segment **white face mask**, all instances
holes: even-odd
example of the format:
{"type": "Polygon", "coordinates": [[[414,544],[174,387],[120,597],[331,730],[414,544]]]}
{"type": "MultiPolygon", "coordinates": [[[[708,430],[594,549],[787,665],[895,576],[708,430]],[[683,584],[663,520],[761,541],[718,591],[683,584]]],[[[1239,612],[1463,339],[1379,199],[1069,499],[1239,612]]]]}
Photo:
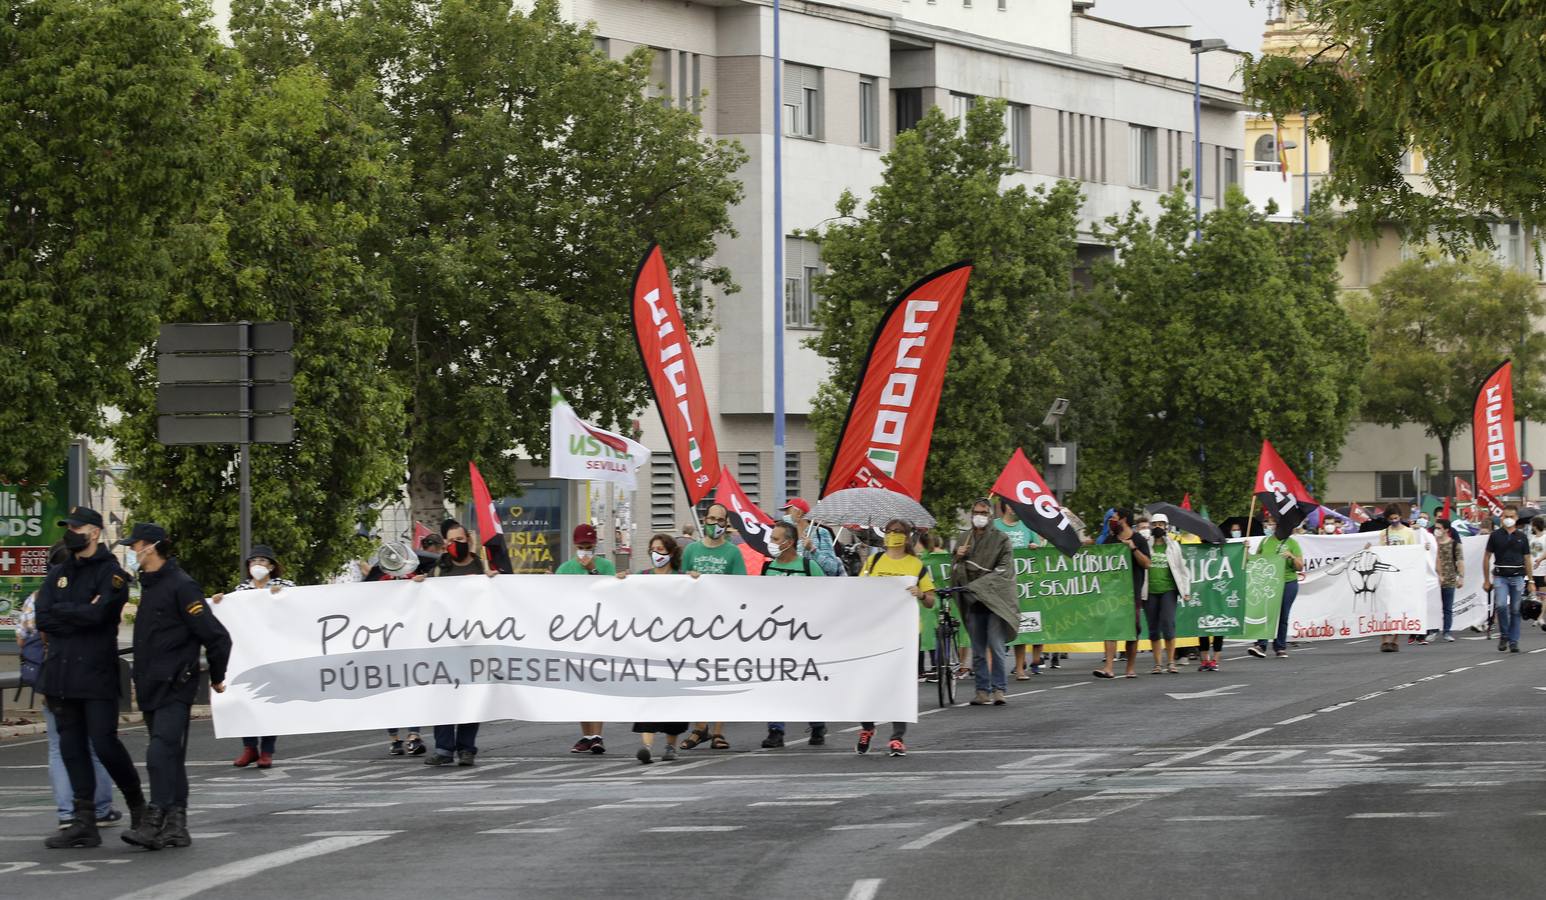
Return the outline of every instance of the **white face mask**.
{"type": "Polygon", "coordinates": [[[671,554],[653,551],[652,550],[651,557],[652,562],[656,568],[663,568],[670,564],[671,554]]]}
{"type": "Polygon", "coordinates": [[[1429,525],[1429,521],[1426,519],[1419,519],[1416,524],[1420,528],[1427,528],[1429,525]]]}
{"type": "Polygon", "coordinates": [[[1337,530],[1337,526],[1330,524],[1328,524],[1322,527],[1325,534],[1335,534],[1337,530]]]}
{"type": "Polygon", "coordinates": [[[249,574],[254,581],[262,581],[268,577],[271,571],[269,568],[258,564],[254,564],[249,567],[249,574]]]}
{"type": "Polygon", "coordinates": [[[1241,529],[1237,528],[1231,528],[1231,537],[1237,538],[1242,536],[1241,529]]]}
{"type": "Polygon", "coordinates": [[[971,517],[971,521],[974,528],[982,529],[987,527],[990,521],[989,516],[982,514],[975,514],[971,517]]]}
{"type": "Polygon", "coordinates": [[[1502,526],[1505,528],[1509,528],[1513,527],[1516,523],[1516,519],[1506,517],[1502,519],[1502,526]]]}
{"type": "Polygon", "coordinates": [[[775,558],[779,556],[787,549],[787,545],[782,544],[770,541],[767,546],[769,550],[775,558]]]}
{"type": "Polygon", "coordinates": [[[580,549],[576,552],[577,559],[583,563],[591,560],[594,556],[594,550],[580,549]]]}
{"type": "Polygon", "coordinates": [[[1150,527],[1139,527],[1138,532],[1146,538],[1146,539],[1150,537],[1152,533],[1150,527]]]}

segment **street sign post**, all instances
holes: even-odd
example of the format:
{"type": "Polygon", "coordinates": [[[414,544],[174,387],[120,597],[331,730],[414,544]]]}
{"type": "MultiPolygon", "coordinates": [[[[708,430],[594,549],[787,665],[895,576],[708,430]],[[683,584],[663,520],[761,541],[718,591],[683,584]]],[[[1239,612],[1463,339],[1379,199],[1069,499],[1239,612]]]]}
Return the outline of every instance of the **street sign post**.
{"type": "Polygon", "coordinates": [[[245,563],[251,547],[250,443],[290,443],[294,437],[294,391],[293,328],[288,322],[183,323],[162,325],[158,342],[158,440],[166,445],[235,444],[239,447],[239,490],[241,563],[245,563]]]}

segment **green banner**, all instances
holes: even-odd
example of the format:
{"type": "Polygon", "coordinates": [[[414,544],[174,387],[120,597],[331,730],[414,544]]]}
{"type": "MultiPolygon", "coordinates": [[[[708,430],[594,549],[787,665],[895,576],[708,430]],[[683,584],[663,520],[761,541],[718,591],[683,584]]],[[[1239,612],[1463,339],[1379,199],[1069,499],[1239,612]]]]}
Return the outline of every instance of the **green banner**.
{"type": "Polygon", "coordinates": [[[68,484],[66,476],[61,474],[48,484],[49,498],[28,499],[24,487],[0,484],[0,640],[14,641],[14,629],[18,626],[21,609],[26,597],[40,586],[47,569],[47,558],[50,547],[61,538],[64,529],[55,524],[64,516],[68,484]]]}
{"type": "Polygon", "coordinates": [[[1279,555],[1275,554],[1269,558],[1255,555],[1248,557],[1246,564],[1246,588],[1245,628],[1240,637],[1255,640],[1271,640],[1276,637],[1284,582],[1284,559],[1279,555]]]}
{"type": "Polygon", "coordinates": [[[1247,588],[1245,561],[1245,545],[1241,543],[1227,543],[1218,545],[1188,544],[1182,546],[1183,556],[1191,578],[1191,596],[1182,599],[1177,612],[1177,637],[1223,636],[1240,637],[1244,632],[1247,588]]]}
{"type": "MultiPolygon", "coordinates": [[[[1134,624],[1133,577],[1130,552],[1123,545],[1085,547],[1071,558],[1052,548],[1019,549],[1013,553],[1019,592],[1020,624],[1016,644],[1039,644],[1132,639],[1134,624]]],[[[932,554],[925,560],[939,585],[949,584],[950,557],[946,554],[932,554]]],[[[925,632],[932,630],[932,617],[926,617],[925,632]]]]}

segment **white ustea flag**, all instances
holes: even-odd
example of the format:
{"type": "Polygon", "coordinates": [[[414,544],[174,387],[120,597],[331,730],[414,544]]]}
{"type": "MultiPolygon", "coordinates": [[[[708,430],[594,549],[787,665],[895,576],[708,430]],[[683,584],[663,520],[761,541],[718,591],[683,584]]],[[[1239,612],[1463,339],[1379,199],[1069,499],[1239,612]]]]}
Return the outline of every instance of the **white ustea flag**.
{"type": "Polygon", "coordinates": [[[636,488],[636,473],[648,460],[651,454],[644,445],[618,434],[594,427],[580,419],[555,388],[552,393],[550,420],[550,477],[569,479],[613,482],[631,490],[636,488]]]}

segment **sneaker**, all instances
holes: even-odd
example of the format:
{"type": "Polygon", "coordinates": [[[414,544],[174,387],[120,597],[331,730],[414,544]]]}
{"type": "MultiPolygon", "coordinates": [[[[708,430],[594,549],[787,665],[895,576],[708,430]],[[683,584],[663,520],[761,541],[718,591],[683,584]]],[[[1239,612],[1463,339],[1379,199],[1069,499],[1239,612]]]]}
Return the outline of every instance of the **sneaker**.
{"type": "Polygon", "coordinates": [[[1253,645],[1248,648],[1249,655],[1258,658],[1266,658],[1266,652],[1264,648],[1253,645]]]}
{"type": "Polygon", "coordinates": [[[824,746],[827,732],[826,726],[814,726],[811,730],[808,746],[824,746]]]}
{"type": "Polygon", "coordinates": [[[662,761],[675,761],[677,758],[677,748],[673,745],[667,745],[664,750],[662,757],[662,761]]]}
{"type": "Polygon", "coordinates": [[[1423,646],[1427,646],[1430,642],[1426,636],[1417,639],[1417,644],[1423,646]]]}
{"type": "Polygon", "coordinates": [[[421,738],[411,738],[406,741],[406,751],[409,756],[423,756],[427,751],[427,747],[421,738]]]}
{"type": "Polygon", "coordinates": [[[577,754],[590,753],[594,742],[592,738],[587,737],[583,737],[571,747],[569,752],[577,754]]]}
{"type": "Polygon", "coordinates": [[[1410,645],[1418,643],[1418,638],[1410,634],[1407,638],[1407,644],[1410,645]]]}
{"type": "Polygon", "coordinates": [[[1511,642],[1509,645],[1509,652],[1513,653],[1517,653],[1521,652],[1519,646],[1517,642],[1511,642]]]}
{"type": "Polygon", "coordinates": [[[649,764],[653,761],[651,752],[649,748],[641,746],[636,753],[636,757],[641,764],[649,764]]]}
{"type": "Polygon", "coordinates": [[[940,676],[938,667],[927,674],[923,679],[925,683],[935,684],[939,682],[940,676]]]}
{"type": "Polygon", "coordinates": [[[1443,635],[1443,640],[1446,642],[1455,642],[1456,638],[1451,634],[1447,633],[1443,635]]]}
{"type": "Polygon", "coordinates": [[[405,745],[403,740],[391,740],[389,747],[389,756],[401,756],[405,755],[405,745]]]}
{"type": "Polygon", "coordinates": [[[1506,651],[1508,648],[1508,642],[1506,637],[1500,637],[1498,643],[1497,649],[1500,651],[1506,651]]]}
{"type": "Polygon", "coordinates": [[[984,691],[979,690],[974,693],[973,698],[969,701],[969,705],[980,706],[990,704],[990,699],[988,693],[984,691]]]}
{"type": "Polygon", "coordinates": [[[599,734],[592,739],[590,747],[590,753],[597,755],[601,755],[606,752],[603,739],[599,734]]]}
{"type": "Polygon", "coordinates": [[[785,746],[784,733],[782,729],[769,729],[767,737],[761,742],[762,749],[770,749],[781,748],[785,746]]]}
{"type": "Polygon", "coordinates": [[[245,768],[258,760],[259,756],[257,749],[250,747],[245,747],[240,755],[233,762],[233,767],[245,768]]]}
{"type": "Polygon", "coordinates": [[[1285,658],[1290,654],[1285,650],[1279,650],[1275,652],[1276,658],[1285,658]]]}
{"type": "Polygon", "coordinates": [[[856,753],[861,754],[866,754],[869,748],[874,735],[874,730],[860,730],[856,746],[856,753]]]}
{"type": "Polygon", "coordinates": [[[1382,643],[1380,647],[1380,652],[1395,652],[1399,650],[1399,645],[1391,643],[1382,643]]]}
{"type": "Polygon", "coordinates": [[[901,757],[906,755],[906,747],[903,741],[898,739],[894,739],[889,742],[889,756],[894,757],[901,757]]]}
{"type": "Polygon", "coordinates": [[[461,767],[471,767],[476,765],[475,753],[470,751],[459,751],[456,755],[456,764],[461,767]]]}
{"type": "Polygon", "coordinates": [[[427,756],[424,760],[424,765],[439,767],[453,764],[455,760],[449,755],[443,755],[438,751],[427,756]]]}
{"type": "Polygon", "coordinates": [[[96,824],[98,828],[116,826],[121,824],[123,819],[123,813],[116,809],[109,809],[105,814],[97,816],[96,820],[96,824]]]}
{"type": "Polygon", "coordinates": [[[1054,654],[1050,662],[1050,669],[1057,669],[1061,668],[1060,660],[1063,656],[1059,654],[1054,654]]]}
{"type": "Polygon", "coordinates": [[[1033,676],[1038,676],[1042,674],[1040,664],[1033,664],[1029,666],[1029,673],[1033,676]]]}
{"type": "Polygon", "coordinates": [[[1001,706],[1006,705],[1007,699],[1004,691],[996,689],[991,693],[992,705],[997,706],[1001,706]]]}

